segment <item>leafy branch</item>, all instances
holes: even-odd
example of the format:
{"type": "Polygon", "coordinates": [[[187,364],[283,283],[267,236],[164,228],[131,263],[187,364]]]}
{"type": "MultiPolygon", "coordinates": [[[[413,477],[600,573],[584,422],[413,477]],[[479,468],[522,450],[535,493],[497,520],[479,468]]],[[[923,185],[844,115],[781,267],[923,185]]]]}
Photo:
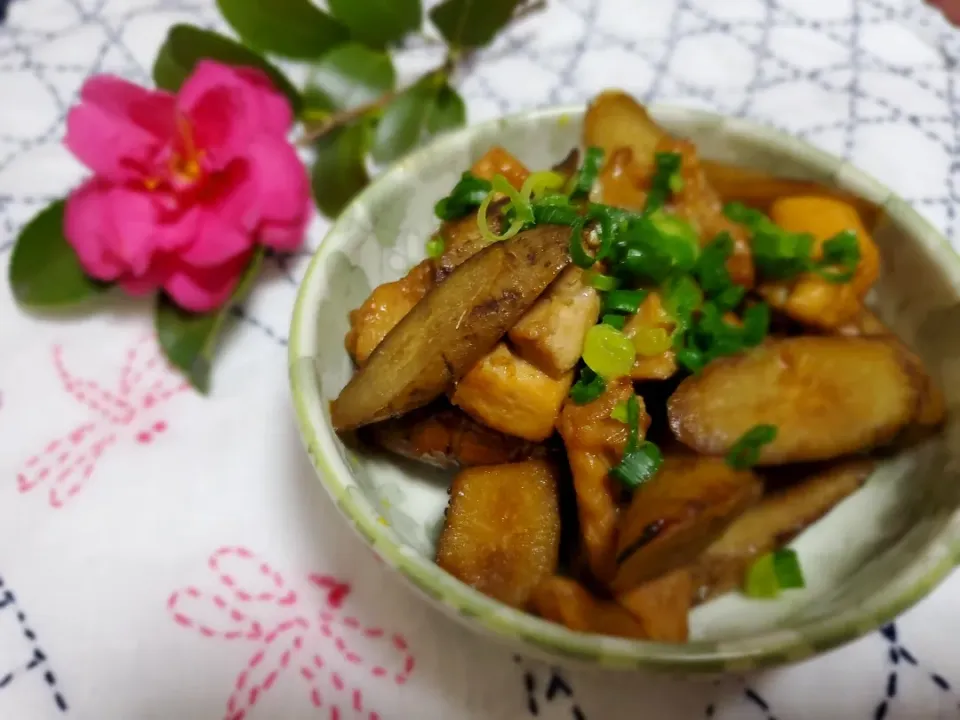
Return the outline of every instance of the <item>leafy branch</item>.
{"type": "MultiPolygon", "coordinates": [[[[152,66],[156,87],[176,93],[202,60],[261,69],[288,100],[300,126],[300,142],[313,149],[310,173],[314,202],[323,213],[333,218],[369,182],[368,157],[381,164],[391,163],[430,138],[466,124],[466,106],[451,82],[457,68],[476,50],[489,44],[506,25],[545,8],[546,0],[444,0],[424,17],[421,0],[328,0],[329,11],[322,10],[310,0],[217,0],[219,10],[240,40],[190,25],[172,26],[152,66]],[[404,87],[398,87],[394,63],[388,51],[414,36],[437,42],[421,31],[428,18],[447,49],[442,63],[404,87]],[[307,63],[308,81],[302,89],[293,84],[272,58],[307,63]]],[[[10,262],[10,285],[21,307],[51,312],[95,300],[112,286],[89,279],[64,232],[64,201],[60,200],[40,212],[20,233],[10,262]]],[[[214,352],[233,305],[242,301],[262,266],[263,247],[257,248],[231,300],[206,314],[185,311],[163,292],[158,293],[154,320],[160,344],[168,360],[182,371],[197,389],[206,393],[214,352]]]]}

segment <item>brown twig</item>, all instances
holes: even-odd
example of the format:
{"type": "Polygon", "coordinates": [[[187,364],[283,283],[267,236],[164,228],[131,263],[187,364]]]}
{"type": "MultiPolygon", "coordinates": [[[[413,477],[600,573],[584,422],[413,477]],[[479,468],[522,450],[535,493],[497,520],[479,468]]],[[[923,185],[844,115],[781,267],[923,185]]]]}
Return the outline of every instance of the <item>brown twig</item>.
{"type": "MultiPolygon", "coordinates": [[[[323,116],[315,122],[311,122],[308,117],[303,118],[304,132],[297,144],[309,145],[333,130],[358,120],[368,114],[382,109],[403,92],[409,89],[412,85],[402,89],[390,91],[370,102],[350,109],[332,112],[323,116]]],[[[458,65],[473,54],[474,48],[461,49],[450,48],[442,64],[418,78],[417,83],[429,76],[441,76],[445,80],[451,75],[458,65]]],[[[517,9],[510,21],[514,23],[547,8],[547,0],[532,0],[517,9]]]]}

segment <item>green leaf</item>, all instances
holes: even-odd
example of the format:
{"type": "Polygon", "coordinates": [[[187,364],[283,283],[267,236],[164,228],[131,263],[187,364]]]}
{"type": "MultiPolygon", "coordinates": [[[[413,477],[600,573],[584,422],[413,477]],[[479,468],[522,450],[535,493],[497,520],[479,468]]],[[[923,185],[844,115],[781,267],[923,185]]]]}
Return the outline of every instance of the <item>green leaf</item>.
{"type": "Polygon", "coordinates": [[[394,68],[390,57],[382,52],[371,50],[359,44],[346,44],[329,52],[314,65],[308,81],[306,93],[318,93],[327,98],[338,109],[350,109],[370,103],[394,89],[396,80],[394,68]]]}
{"type": "Polygon", "coordinates": [[[466,108],[462,97],[446,83],[439,90],[435,99],[435,110],[428,118],[427,129],[431,135],[439,134],[462,127],[466,124],[466,108]]]}
{"type": "Polygon", "coordinates": [[[191,313],[179,307],[164,293],[158,294],[155,312],[155,326],[159,344],[166,358],[176,367],[182,371],[193,387],[202,393],[207,394],[213,356],[223,327],[232,307],[243,299],[249,292],[261,268],[265,252],[262,247],[258,247],[231,297],[220,309],[207,313],[191,313]]]}
{"type": "Polygon", "coordinates": [[[399,158],[435,134],[463,124],[465,120],[465,112],[462,99],[446,83],[445,76],[437,73],[431,73],[397,96],[385,109],[376,130],[373,142],[372,153],[375,160],[380,163],[389,163],[399,158]]]}
{"type": "Polygon", "coordinates": [[[261,51],[295,59],[313,59],[322,56],[326,51],[347,40],[349,33],[346,27],[318,8],[309,0],[217,0],[218,6],[224,17],[246,44],[261,51]]]}
{"type": "Polygon", "coordinates": [[[350,126],[339,128],[321,137],[316,144],[316,157],[312,170],[312,191],[317,206],[328,217],[335,217],[356,194],[370,181],[364,164],[369,142],[369,127],[364,121],[350,126]]]}
{"type": "Polygon", "coordinates": [[[329,0],[328,4],[333,15],[348,27],[353,38],[372,47],[381,48],[390,43],[398,41],[408,33],[418,30],[421,25],[422,10],[420,0],[329,0]]]}
{"type": "Polygon", "coordinates": [[[195,27],[181,24],[171,28],[165,41],[158,53],[153,69],[153,77],[157,87],[176,92],[190,75],[198,62],[203,59],[212,59],[229,65],[255,67],[264,71],[271,79],[278,90],[287,96],[295,113],[299,113],[302,101],[298,91],[278,69],[263,57],[225,36],[195,27]]]}
{"type": "Polygon", "coordinates": [[[106,284],[95,280],[85,274],[73,249],[65,238],[63,229],[65,201],[58,200],[37,214],[20,233],[13,250],[9,268],[9,280],[14,297],[21,306],[38,309],[68,307],[88,300],[102,293],[110,287],[106,284]]]}
{"type": "Polygon", "coordinates": [[[429,17],[449,45],[456,48],[468,48],[484,46],[491,42],[499,30],[509,22],[520,2],[519,0],[446,0],[429,11],[429,17]]]}

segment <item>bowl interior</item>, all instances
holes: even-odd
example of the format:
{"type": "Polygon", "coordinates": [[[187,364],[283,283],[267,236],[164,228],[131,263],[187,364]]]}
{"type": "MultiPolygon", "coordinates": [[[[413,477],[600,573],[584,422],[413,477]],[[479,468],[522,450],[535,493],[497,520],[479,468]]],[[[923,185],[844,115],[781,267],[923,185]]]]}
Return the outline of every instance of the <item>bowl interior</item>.
{"type": "MultiPolygon", "coordinates": [[[[581,109],[543,111],[473,127],[447,137],[399,164],[374,184],[343,214],[315,257],[300,292],[291,333],[291,377],[299,419],[309,451],[325,483],[349,519],[386,559],[451,612],[474,619],[474,624],[546,650],[614,665],[659,665],[706,669],[745,667],[797,659],[864,634],[923,596],[952,567],[958,556],[960,485],[957,480],[958,425],[952,421],[941,437],[884,461],[865,486],[795,541],[809,585],[774,602],[750,600],[734,593],[693,611],[690,645],[668,646],[576,634],[489,601],[436,568],[432,560],[446,502],[449,475],[343,444],[330,428],[328,406],[353,373],[343,343],[349,311],[360,305],[375,285],[398,278],[424,257],[424,240],[437,228],[432,205],[452,188],[461,173],[493,143],[503,145],[532,168],[549,167],[580,143],[581,109]]],[[[702,155],[795,177],[811,178],[847,188],[886,208],[873,231],[883,256],[884,270],[873,299],[880,316],[918,351],[944,389],[955,417],[960,386],[960,334],[953,332],[959,318],[960,263],[939,234],[886,188],[838,159],[779,133],[744,122],[684,109],[658,108],[653,113],[667,128],[696,142],[702,155]]]]}

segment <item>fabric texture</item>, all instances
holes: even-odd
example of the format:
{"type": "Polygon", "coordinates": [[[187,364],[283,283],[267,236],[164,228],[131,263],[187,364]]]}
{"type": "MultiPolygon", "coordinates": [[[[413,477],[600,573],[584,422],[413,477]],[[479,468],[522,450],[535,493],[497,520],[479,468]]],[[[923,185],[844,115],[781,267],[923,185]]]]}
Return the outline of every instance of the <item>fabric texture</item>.
{"type": "MultiPolygon", "coordinates": [[[[98,315],[54,320],[31,316],[16,307],[6,283],[0,283],[0,720],[74,717],[95,720],[165,719],[462,718],[617,720],[631,718],[960,718],[960,655],[953,641],[960,633],[960,582],[955,575],[893,625],[846,647],[800,665],[744,677],[693,680],[551,668],[474,635],[440,614],[385,569],[348,529],[318,483],[295,429],[287,387],[286,336],[298,279],[328,223],[317,219],[301,253],[268,259],[268,271],[230,329],[215,366],[211,396],[201,399],[163,366],[151,334],[148,302],[126,302],[98,315]]],[[[520,21],[456,77],[474,121],[539,106],[583,102],[602,87],[619,86],[645,99],[703,107],[775,125],[847,158],[903,195],[956,243],[960,128],[957,82],[960,36],[938,14],[915,1],[895,0],[549,0],[547,10],[520,21]]],[[[0,30],[0,269],[6,270],[15,233],[38,210],[85,177],[61,144],[66,116],[86,76],[107,71],[147,85],[155,52],[172,22],[220,25],[213,0],[13,0],[0,30]]],[[[404,78],[435,65],[441,52],[435,43],[411,39],[398,56],[404,78]]]]}

